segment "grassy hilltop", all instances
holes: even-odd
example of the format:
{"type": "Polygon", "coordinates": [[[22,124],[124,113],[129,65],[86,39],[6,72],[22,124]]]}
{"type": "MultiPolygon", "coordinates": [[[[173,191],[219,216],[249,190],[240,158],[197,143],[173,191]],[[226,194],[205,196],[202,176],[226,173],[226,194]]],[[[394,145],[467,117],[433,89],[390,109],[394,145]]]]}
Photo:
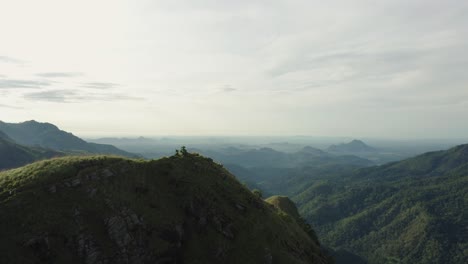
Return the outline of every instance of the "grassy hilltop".
{"type": "Polygon", "coordinates": [[[136,160],[105,156],[83,157],[66,157],[38,162],[24,167],[0,173],[0,263],[227,263],[328,263],[316,240],[306,233],[296,221],[254,195],[221,166],[206,158],[185,152],[171,157],[150,161],[136,160]]]}

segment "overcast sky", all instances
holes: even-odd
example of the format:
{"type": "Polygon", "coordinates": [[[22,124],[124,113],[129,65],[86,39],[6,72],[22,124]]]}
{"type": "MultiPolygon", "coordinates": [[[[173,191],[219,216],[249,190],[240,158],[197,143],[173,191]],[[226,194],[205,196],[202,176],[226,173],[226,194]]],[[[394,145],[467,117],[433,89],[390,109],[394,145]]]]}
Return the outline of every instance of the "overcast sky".
{"type": "Polygon", "coordinates": [[[55,124],[64,129],[83,136],[120,135],[299,135],[403,138],[468,137],[468,1],[456,0],[343,0],[265,1],[179,0],[0,0],[0,120],[14,122],[34,119],[55,124]]]}

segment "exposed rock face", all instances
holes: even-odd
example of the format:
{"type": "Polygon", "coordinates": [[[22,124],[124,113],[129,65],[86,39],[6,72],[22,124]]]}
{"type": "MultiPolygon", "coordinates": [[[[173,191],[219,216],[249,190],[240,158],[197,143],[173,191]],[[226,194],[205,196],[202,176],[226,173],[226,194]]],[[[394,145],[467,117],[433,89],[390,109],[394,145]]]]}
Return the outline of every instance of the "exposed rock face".
{"type": "Polygon", "coordinates": [[[275,209],[253,195],[220,166],[207,159],[194,155],[187,154],[150,162],[138,162],[117,158],[98,157],[92,158],[68,158],[34,164],[18,170],[0,173],[0,246],[0,263],[82,263],[91,264],[170,263],[327,263],[318,244],[307,235],[297,223],[283,219],[275,209]]]}

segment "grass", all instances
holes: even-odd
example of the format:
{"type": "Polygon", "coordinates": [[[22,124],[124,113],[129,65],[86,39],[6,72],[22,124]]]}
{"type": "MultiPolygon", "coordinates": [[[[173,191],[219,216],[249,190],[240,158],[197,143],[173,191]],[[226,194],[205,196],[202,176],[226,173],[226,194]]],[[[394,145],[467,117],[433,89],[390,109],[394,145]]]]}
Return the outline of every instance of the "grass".
{"type": "Polygon", "coordinates": [[[80,157],[65,157],[42,161],[21,168],[0,172],[0,263],[34,263],[39,260],[73,263],[80,263],[91,254],[79,250],[83,237],[88,246],[98,251],[97,256],[110,261],[140,257],[154,261],[166,258],[191,263],[261,263],[271,256],[274,263],[327,263],[317,244],[296,222],[282,216],[279,210],[256,197],[220,165],[197,154],[186,154],[148,161],[106,156],[80,157]],[[47,238],[49,250],[25,245],[34,238],[47,238]],[[116,234],[108,230],[110,221],[125,223],[116,234]]]}

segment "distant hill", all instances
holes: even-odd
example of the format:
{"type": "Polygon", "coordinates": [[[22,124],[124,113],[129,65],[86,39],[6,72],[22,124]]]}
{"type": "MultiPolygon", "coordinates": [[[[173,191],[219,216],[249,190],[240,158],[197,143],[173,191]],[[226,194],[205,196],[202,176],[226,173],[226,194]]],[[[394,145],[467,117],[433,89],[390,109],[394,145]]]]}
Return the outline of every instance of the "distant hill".
{"type": "Polygon", "coordinates": [[[12,139],[19,144],[30,146],[35,146],[52,149],[60,151],[81,153],[110,154],[131,157],[136,157],[136,155],[119,149],[111,145],[98,144],[94,143],[89,143],[76,136],[71,133],[63,131],[54,125],[49,123],[40,123],[33,120],[20,123],[7,123],[0,121],[0,131],[2,131],[12,139]]]}
{"type": "MultiPolygon", "coordinates": [[[[416,157],[384,165],[360,169],[353,172],[346,172],[339,175],[318,180],[309,180],[310,186],[292,198],[298,204],[300,211],[314,227],[324,244],[333,248],[341,249],[364,258],[370,263],[465,263],[468,258],[468,195],[468,145],[462,145],[445,151],[430,152],[416,157]]],[[[347,256],[342,254],[337,260],[342,259],[347,256]]]]}
{"type": "Polygon", "coordinates": [[[302,150],[298,151],[304,153],[313,154],[321,156],[326,155],[326,151],[325,153],[323,150],[309,146],[305,146],[302,150]]]}
{"type": "Polygon", "coordinates": [[[352,140],[352,141],[348,143],[344,143],[336,145],[331,145],[327,150],[330,152],[353,153],[368,152],[374,152],[377,150],[374,148],[369,146],[362,141],[360,140],[352,140]]]}
{"type": "Polygon", "coordinates": [[[271,148],[245,149],[240,149],[232,147],[215,150],[200,150],[202,154],[210,157],[224,164],[235,164],[247,168],[292,168],[304,166],[311,164],[323,166],[330,164],[346,164],[360,166],[372,166],[374,163],[367,159],[351,155],[333,155],[318,149],[307,146],[296,152],[290,153],[278,151],[271,148]]]}
{"type": "Polygon", "coordinates": [[[28,147],[17,144],[9,137],[4,133],[0,130],[0,170],[18,167],[41,159],[45,159],[53,157],[63,156],[64,153],[47,149],[36,147],[28,147]]]}
{"type": "Polygon", "coordinates": [[[103,156],[89,157],[68,157],[38,162],[21,168],[0,173],[0,263],[117,263],[235,263],[324,264],[330,262],[321,250],[317,240],[287,214],[257,197],[242,185],[227,171],[210,159],[182,152],[183,154],[157,160],[145,161],[103,156]]]}
{"type": "Polygon", "coordinates": [[[230,170],[243,182],[247,184],[250,188],[257,188],[262,190],[266,196],[277,195],[285,195],[292,196],[309,186],[311,179],[326,178],[330,177],[334,175],[360,168],[374,165],[373,161],[352,155],[334,155],[312,147],[305,147],[299,151],[291,153],[280,152],[268,148],[244,150],[229,148],[229,151],[221,152],[201,152],[225,165],[230,170]]]}

